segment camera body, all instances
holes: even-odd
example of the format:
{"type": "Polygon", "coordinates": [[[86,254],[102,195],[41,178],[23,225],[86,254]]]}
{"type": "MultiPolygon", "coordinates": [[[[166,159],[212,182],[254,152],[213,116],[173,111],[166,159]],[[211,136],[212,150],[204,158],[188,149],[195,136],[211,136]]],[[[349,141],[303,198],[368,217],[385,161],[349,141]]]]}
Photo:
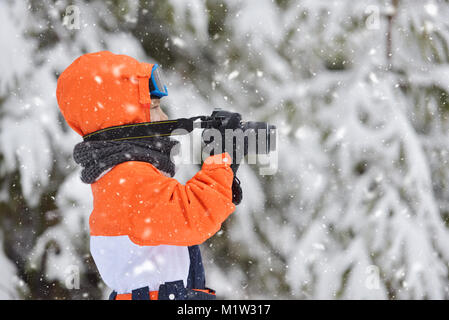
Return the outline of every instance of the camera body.
{"type": "Polygon", "coordinates": [[[243,156],[250,155],[270,154],[269,153],[276,150],[276,127],[265,122],[247,121],[242,121],[240,114],[216,108],[210,116],[202,118],[202,128],[204,128],[203,135],[203,140],[204,146],[208,145],[212,149],[210,155],[220,152],[228,152],[233,159],[241,159],[243,156]],[[209,129],[214,129],[219,131],[221,135],[221,141],[217,141],[217,134],[210,134],[209,129]]]}

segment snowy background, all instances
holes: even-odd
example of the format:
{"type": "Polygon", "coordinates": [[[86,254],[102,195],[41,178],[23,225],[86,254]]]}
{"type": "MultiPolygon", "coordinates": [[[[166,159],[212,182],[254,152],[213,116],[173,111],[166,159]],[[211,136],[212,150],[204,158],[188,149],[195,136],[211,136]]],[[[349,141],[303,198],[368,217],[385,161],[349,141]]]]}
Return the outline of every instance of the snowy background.
{"type": "MultiPolygon", "coordinates": [[[[0,0],[0,299],[97,299],[106,297],[109,291],[101,281],[89,252],[88,239],[88,217],[92,208],[90,186],[81,183],[78,169],[72,158],[72,147],[82,139],[68,128],[58,109],[55,96],[57,77],[73,60],[84,53],[105,50],[128,54],[140,60],[162,64],[169,84],[170,96],[161,103],[171,118],[210,114],[214,106],[240,112],[246,120],[269,121],[280,128],[277,174],[261,177],[257,167],[245,165],[238,171],[243,184],[244,200],[217,235],[202,245],[208,285],[218,290],[219,298],[276,299],[449,299],[449,2],[433,0],[297,0],[194,1],[98,0],[0,0]]],[[[175,177],[184,182],[192,176],[199,166],[180,167],[175,177]]]]}

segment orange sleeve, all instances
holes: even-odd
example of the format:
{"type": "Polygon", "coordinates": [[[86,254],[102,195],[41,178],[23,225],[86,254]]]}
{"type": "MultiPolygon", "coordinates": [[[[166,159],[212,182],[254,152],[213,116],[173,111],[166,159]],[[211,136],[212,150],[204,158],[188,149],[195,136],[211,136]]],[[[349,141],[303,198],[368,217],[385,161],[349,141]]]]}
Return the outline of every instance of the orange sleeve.
{"type": "Polygon", "coordinates": [[[188,246],[202,243],[217,232],[226,218],[235,210],[235,206],[232,202],[232,189],[233,173],[230,167],[231,161],[229,154],[225,153],[207,158],[199,172],[184,185],[172,178],[167,177],[160,173],[155,167],[148,163],[138,162],[130,174],[130,181],[124,195],[132,207],[129,212],[128,229],[126,233],[133,242],[140,245],[157,245],[161,244],[182,245],[188,246]]]}

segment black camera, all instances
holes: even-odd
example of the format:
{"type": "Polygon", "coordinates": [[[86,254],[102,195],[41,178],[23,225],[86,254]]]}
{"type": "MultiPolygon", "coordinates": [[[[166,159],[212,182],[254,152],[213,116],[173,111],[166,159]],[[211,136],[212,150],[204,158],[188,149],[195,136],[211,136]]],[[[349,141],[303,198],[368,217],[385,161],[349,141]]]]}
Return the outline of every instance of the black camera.
{"type": "Polygon", "coordinates": [[[211,116],[207,117],[202,117],[201,128],[204,128],[203,135],[203,148],[209,145],[210,154],[215,154],[225,152],[229,153],[233,159],[240,159],[244,156],[249,155],[268,154],[272,151],[276,151],[276,136],[277,132],[276,127],[265,122],[246,121],[242,121],[241,114],[222,110],[217,108],[213,111],[211,116]],[[217,130],[221,136],[221,141],[217,141],[217,130]],[[208,131],[208,129],[215,129],[215,132],[208,131]]]}

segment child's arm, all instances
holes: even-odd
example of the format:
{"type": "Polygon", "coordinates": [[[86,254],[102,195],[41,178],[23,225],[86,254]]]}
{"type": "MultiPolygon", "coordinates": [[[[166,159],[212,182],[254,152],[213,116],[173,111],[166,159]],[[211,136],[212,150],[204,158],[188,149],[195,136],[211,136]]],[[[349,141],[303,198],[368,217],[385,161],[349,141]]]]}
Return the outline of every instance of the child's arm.
{"type": "Polygon", "coordinates": [[[154,166],[148,167],[148,163],[138,163],[130,173],[135,181],[134,186],[128,185],[128,197],[136,201],[131,201],[134,207],[129,218],[129,230],[128,235],[132,241],[140,245],[155,245],[162,244],[183,245],[187,246],[201,243],[216,233],[220,228],[223,221],[235,210],[235,206],[232,202],[232,191],[233,173],[230,167],[231,159],[228,153],[208,157],[198,173],[184,185],[174,179],[163,176],[154,166]]]}

